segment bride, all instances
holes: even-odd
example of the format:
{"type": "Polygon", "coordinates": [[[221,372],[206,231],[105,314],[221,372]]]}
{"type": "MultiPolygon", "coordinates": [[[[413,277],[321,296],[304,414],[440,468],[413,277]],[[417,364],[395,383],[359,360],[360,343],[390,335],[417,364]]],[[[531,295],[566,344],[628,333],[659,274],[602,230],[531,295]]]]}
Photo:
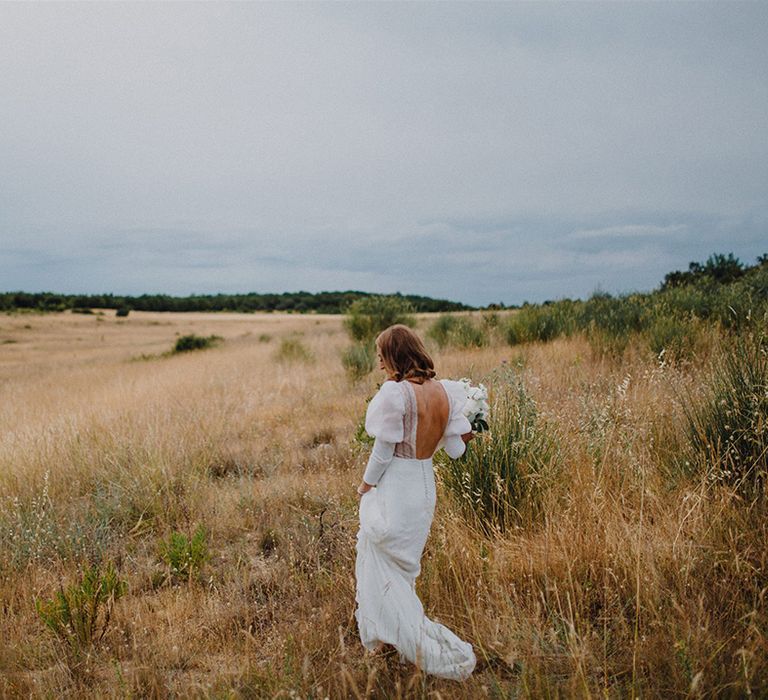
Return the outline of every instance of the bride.
{"type": "Polygon", "coordinates": [[[472,647],[442,625],[427,618],[415,590],[415,581],[420,572],[420,561],[432,522],[435,504],[435,484],[432,463],[432,455],[441,447],[453,458],[461,456],[472,434],[470,424],[462,412],[466,397],[458,383],[446,380],[434,381],[434,365],[421,340],[411,329],[403,325],[394,325],[382,332],[375,341],[381,369],[386,372],[387,379],[369,405],[365,425],[366,431],[376,439],[358,491],[360,498],[360,525],[356,548],[356,615],[361,641],[368,650],[375,651],[387,644],[394,646],[401,656],[430,674],[444,678],[464,680],[473,672],[476,661],[472,647]]]}

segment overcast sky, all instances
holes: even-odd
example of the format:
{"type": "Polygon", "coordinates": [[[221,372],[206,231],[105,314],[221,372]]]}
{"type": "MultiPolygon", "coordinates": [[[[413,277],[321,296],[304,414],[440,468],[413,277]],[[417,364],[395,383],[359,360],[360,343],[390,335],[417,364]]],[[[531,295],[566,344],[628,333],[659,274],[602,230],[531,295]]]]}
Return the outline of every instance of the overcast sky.
{"type": "Polygon", "coordinates": [[[653,288],[667,272],[717,252],[732,252],[748,263],[768,248],[768,3],[618,3],[252,4],[0,4],[0,290],[185,294],[192,293],[353,289],[424,294],[478,304],[588,296],[597,288],[613,292],[653,288]]]}

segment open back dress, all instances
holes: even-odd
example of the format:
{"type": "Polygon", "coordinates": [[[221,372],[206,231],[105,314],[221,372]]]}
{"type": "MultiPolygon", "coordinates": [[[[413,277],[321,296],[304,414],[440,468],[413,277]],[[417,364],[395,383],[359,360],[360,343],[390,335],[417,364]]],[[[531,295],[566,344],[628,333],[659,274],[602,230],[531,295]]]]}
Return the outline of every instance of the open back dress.
{"type": "MultiPolygon", "coordinates": [[[[415,590],[415,581],[420,572],[420,561],[433,519],[435,503],[435,485],[432,457],[417,459],[418,406],[413,385],[407,381],[386,381],[370,403],[366,417],[366,431],[375,438],[374,448],[363,478],[367,483],[377,486],[361,496],[359,529],[356,548],[356,617],[362,644],[373,651],[382,643],[393,645],[402,656],[429,674],[450,679],[463,680],[473,672],[476,660],[472,647],[444,626],[427,618],[415,590]]],[[[466,397],[458,382],[442,380],[449,404],[448,419],[437,450],[443,447],[452,459],[461,456],[465,448],[461,435],[471,431],[471,426],[462,411],[466,397]]]]}

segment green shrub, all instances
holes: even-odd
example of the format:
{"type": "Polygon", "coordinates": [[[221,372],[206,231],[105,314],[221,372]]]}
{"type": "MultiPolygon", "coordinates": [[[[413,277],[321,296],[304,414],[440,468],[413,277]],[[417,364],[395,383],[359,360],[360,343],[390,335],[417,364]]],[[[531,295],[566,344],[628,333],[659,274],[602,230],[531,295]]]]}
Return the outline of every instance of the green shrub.
{"type": "Polygon", "coordinates": [[[499,326],[500,319],[498,314],[494,311],[486,311],[482,316],[482,321],[485,327],[489,329],[493,329],[499,326]]]}
{"type": "Polygon", "coordinates": [[[434,340],[442,348],[447,346],[465,348],[487,346],[488,340],[487,330],[475,324],[469,317],[444,314],[436,320],[427,332],[427,336],[434,340]]]}
{"type": "Polygon", "coordinates": [[[342,364],[348,375],[352,381],[358,381],[367,375],[374,369],[376,357],[373,344],[369,341],[356,343],[345,349],[342,354],[342,364]]]}
{"type": "Polygon", "coordinates": [[[448,314],[442,314],[434,322],[427,332],[427,336],[436,342],[441,349],[450,343],[450,338],[457,324],[458,320],[456,316],[448,314]]]}
{"type": "Polygon", "coordinates": [[[275,352],[275,361],[288,363],[301,362],[311,362],[313,357],[309,349],[297,338],[286,338],[281,341],[280,347],[275,352]]]}
{"type": "Polygon", "coordinates": [[[189,352],[195,350],[206,349],[212,347],[223,339],[219,336],[213,335],[205,337],[192,334],[179,337],[176,341],[173,351],[175,353],[189,352]]]}
{"type": "Polygon", "coordinates": [[[661,306],[670,313],[687,318],[707,319],[711,317],[714,309],[713,303],[716,297],[713,293],[702,286],[694,285],[687,285],[667,289],[659,293],[657,306],[661,306]]]}
{"type": "Polygon", "coordinates": [[[596,331],[612,337],[626,336],[632,332],[642,330],[647,309],[643,295],[637,294],[620,297],[614,297],[606,293],[598,292],[582,305],[580,316],[578,320],[579,326],[583,329],[596,331]]]}
{"type": "Polygon", "coordinates": [[[172,532],[167,539],[160,543],[160,556],[168,568],[168,577],[173,580],[191,580],[194,574],[199,571],[209,558],[207,539],[207,533],[204,527],[200,524],[191,537],[179,532],[172,532]]]}
{"type": "Polygon", "coordinates": [[[89,315],[93,315],[94,313],[92,309],[88,308],[75,307],[71,309],[71,313],[76,314],[89,315]]]}
{"type": "Polygon", "coordinates": [[[464,317],[460,317],[452,335],[452,340],[454,345],[461,348],[483,347],[488,344],[488,336],[486,331],[482,328],[476,325],[468,318],[464,317]]]}
{"type": "Polygon", "coordinates": [[[705,470],[711,480],[727,482],[743,493],[753,495],[764,490],[768,463],[768,344],[765,337],[737,339],[732,353],[725,355],[717,366],[703,400],[690,402],[686,409],[690,451],[688,464],[695,469],[705,470]]]}
{"type": "Polygon", "coordinates": [[[765,327],[765,313],[768,306],[766,299],[768,292],[765,287],[740,282],[719,288],[714,298],[713,318],[725,328],[736,333],[742,333],[761,324],[765,327]]]}
{"type": "Polygon", "coordinates": [[[557,309],[556,305],[546,306],[537,306],[529,305],[523,307],[512,315],[507,324],[507,342],[511,345],[516,345],[538,341],[546,342],[555,338],[562,334],[561,322],[557,314],[557,309]]]}
{"type": "Polygon", "coordinates": [[[359,342],[372,341],[381,331],[394,324],[404,324],[412,327],[415,322],[412,316],[413,308],[412,304],[402,297],[394,295],[395,296],[372,296],[359,299],[352,303],[348,308],[344,323],[347,330],[352,339],[359,342]]]}
{"type": "Polygon", "coordinates": [[[501,531],[520,518],[524,512],[531,515],[537,511],[556,460],[556,445],[548,427],[539,419],[534,401],[527,392],[521,379],[508,370],[494,383],[490,417],[490,432],[470,442],[464,456],[457,460],[451,460],[441,453],[437,458],[440,478],[448,490],[457,500],[468,518],[477,522],[485,532],[501,531]]]}
{"type": "Polygon", "coordinates": [[[670,359],[678,359],[691,356],[695,351],[697,339],[697,325],[692,321],[677,317],[670,314],[666,315],[662,314],[654,318],[644,333],[649,349],[657,356],[663,356],[670,359]]]}
{"type": "Polygon", "coordinates": [[[130,309],[127,307],[121,307],[116,310],[116,317],[126,317],[130,314],[130,309]]]}
{"type": "Polygon", "coordinates": [[[110,562],[103,571],[95,566],[86,568],[78,581],[60,589],[53,598],[46,601],[35,600],[38,614],[47,627],[74,652],[80,652],[101,639],[107,630],[111,614],[115,601],[123,595],[127,589],[127,583],[120,578],[114,566],[110,562]]]}

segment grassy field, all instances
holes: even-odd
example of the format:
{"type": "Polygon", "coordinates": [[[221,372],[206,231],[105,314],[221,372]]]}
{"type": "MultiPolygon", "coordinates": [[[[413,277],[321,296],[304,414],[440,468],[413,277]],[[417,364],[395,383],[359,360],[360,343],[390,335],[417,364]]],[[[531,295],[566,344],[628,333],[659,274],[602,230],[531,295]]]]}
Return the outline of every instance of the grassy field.
{"type": "MultiPolygon", "coordinates": [[[[768,697],[768,521],[764,499],[749,503],[725,485],[677,474],[670,466],[685,446],[684,401],[697,396],[722,348],[714,336],[690,362],[668,364],[630,346],[620,359],[600,356],[581,335],[511,348],[499,337],[481,348],[432,350],[440,376],[482,381],[503,365],[519,374],[557,444],[557,477],[544,492],[541,510],[500,535],[481,534],[442,487],[418,589],[427,612],[473,643],[484,666],[464,684],[430,679],[390,657],[369,659],[358,642],[354,618],[354,547],[357,524],[357,487],[367,451],[352,438],[380,378],[377,373],[353,386],[341,366],[340,355],[349,342],[338,316],[131,313],[129,317],[69,314],[0,316],[0,693],[3,697],[443,697],[768,697]],[[80,636],[46,626],[37,608],[77,583],[90,565],[104,571],[110,562],[126,585],[122,595],[94,616],[96,624],[80,636]],[[192,333],[223,338],[210,350],[171,354],[177,337],[192,333]]],[[[425,333],[433,319],[421,315],[418,329],[425,333]]]]}

